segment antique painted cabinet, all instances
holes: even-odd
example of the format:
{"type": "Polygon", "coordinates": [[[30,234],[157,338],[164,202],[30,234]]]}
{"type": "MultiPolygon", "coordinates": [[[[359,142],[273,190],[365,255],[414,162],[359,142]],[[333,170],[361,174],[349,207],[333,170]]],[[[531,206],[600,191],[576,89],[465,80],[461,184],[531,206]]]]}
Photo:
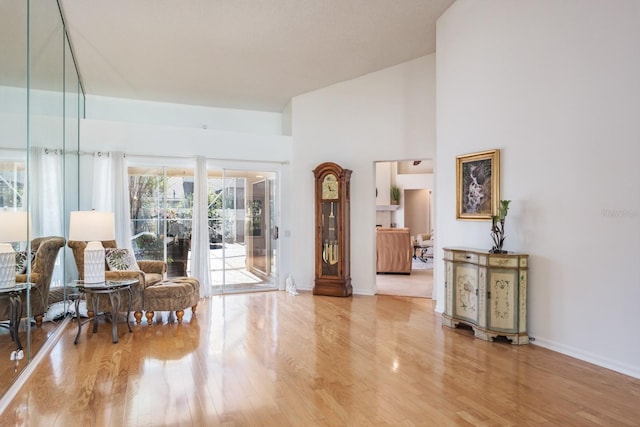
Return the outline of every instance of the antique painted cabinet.
{"type": "Polygon", "coordinates": [[[493,254],[483,250],[464,248],[444,248],[445,276],[445,312],[443,316],[443,325],[450,327],[455,327],[461,324],[471,326],[476,337],[489,341],[503,336],[513,344],[526,344],[530,341],[527,332],[527,289],[528,255],[517,253],[493,254]]]}

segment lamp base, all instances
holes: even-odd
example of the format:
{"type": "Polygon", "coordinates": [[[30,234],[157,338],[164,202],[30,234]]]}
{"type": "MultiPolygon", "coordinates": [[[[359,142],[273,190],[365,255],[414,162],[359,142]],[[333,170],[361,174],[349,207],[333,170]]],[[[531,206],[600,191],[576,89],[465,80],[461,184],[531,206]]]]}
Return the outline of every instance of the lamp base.
{"type": "Polygon", "coordinates": [[[88,242],[84,252],[84,283],[101,283],[105,282],[105,250],[100,241],[93,241],[92,242],[88,242]]]}
{"type": "Polygon", "coordinates": [[[6,243],[0,243],[0,288],[10,288],[16,286],[15,258],[15,252],[10,244],[6,243]]]}

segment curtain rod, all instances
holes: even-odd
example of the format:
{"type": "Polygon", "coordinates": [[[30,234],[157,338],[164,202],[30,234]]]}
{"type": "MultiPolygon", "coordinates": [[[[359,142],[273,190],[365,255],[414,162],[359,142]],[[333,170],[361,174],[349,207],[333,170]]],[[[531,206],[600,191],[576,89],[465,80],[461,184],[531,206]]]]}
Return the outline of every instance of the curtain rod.
{"type": "MultiPolygon", "coordinates": [[[[73,151],[66,151],[62,149],[58,148],[36,147],[30,147],[33,148],[44,148],[45,155],[46,154],[74,154],[77,152],[73,151]]],[[[28,151],[24,148],[2,147],[0,147],[0,151],[14,151],[25,152],[28,151]]]]}

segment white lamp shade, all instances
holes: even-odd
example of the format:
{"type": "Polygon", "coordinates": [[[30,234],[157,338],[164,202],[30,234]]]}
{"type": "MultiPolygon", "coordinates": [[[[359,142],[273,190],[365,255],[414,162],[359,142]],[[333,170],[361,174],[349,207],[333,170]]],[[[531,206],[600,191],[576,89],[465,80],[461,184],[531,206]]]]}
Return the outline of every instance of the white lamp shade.
{"type": "Polygon", "coordinates": [[[69,241],[103,241],[115,239],[115,227],[114,214],[110,212],[84,211],[75,211],[70,213],[70,220],[69,241]]]}
{"type": "Polygon", "coordinates": [[[27,211],[10,211],[0,210],[0,242],[22,242],[28,240],[28,230],[31,229],[30,218],[27,211]]]}

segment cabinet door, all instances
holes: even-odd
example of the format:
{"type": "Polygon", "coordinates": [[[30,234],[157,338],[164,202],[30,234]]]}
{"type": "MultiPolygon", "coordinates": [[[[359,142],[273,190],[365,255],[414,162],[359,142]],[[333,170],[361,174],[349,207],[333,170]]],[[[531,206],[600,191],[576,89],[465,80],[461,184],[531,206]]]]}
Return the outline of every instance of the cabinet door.
{"type": "Polygon", "coordinates": [[[452,307],[453,303],[453,263],[447,260],[445,263],[445,314],[453,317],[453,311],[452,307]]]}
{"type": "Polygon", "coordinates": [[[454,289],[453,301],[454,317],[467,320],[477,324],[479,316],[478,295],[478,266],[466,263],[456,263],[454,266],[454,275],[453,279],[454,289]]]}
{"type": "Polygon", "coordinates": [[[488,276],[488,322],[488,329],[495,331],[514,332],[518,332],[517,328],[518,298],[518,273],[517,269],[490,269],[488,276]]]}

